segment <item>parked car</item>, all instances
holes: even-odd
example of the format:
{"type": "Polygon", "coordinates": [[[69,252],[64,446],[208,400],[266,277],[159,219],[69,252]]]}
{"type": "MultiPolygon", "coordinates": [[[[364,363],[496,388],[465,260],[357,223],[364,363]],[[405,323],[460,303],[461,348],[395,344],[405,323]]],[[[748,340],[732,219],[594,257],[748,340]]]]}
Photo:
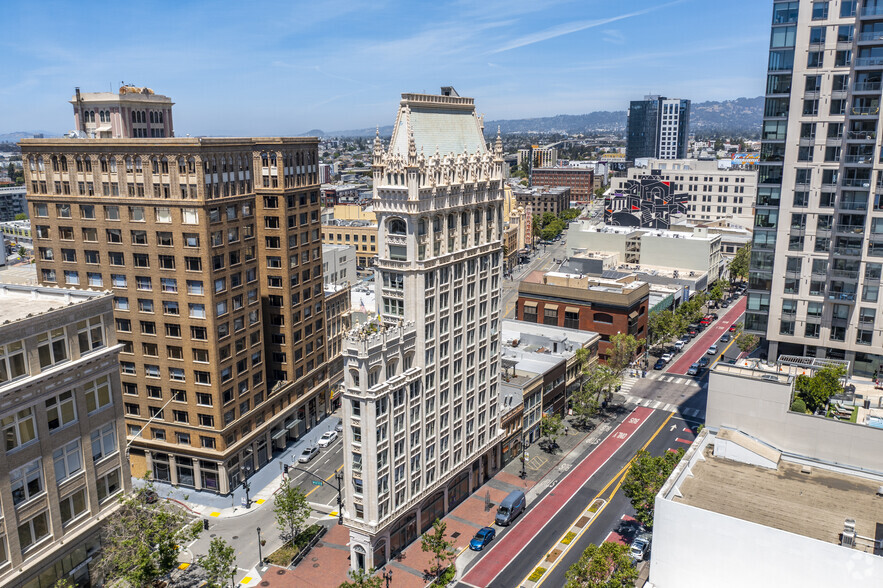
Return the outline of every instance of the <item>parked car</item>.
{"type": "Polygon", "coordinates": [[[499,505],[495,518],[495,523],[500,526],[505,526],[509,524],[525,509],[526,503],[526,498],[524,492],[520,490],[516,490],[508,494],[499,505]]]}
{"type": "Polygon", "coordinates": [[[338,435],[336,431],[326,431],[320,438],[317,444],[319,448],[326,448],[336,439],[338,435]]]}
{"type": "Polygon", "coordinates": [[[343,424],[342,420],[340,420],[335,427],[335,431],[336,431],[339,433],[343,432],[343,424]]]}
{"type": "Polygon", "coordinates": [[[633,540],[629,548],[630,556],[637,562],[643,561],[650,551],[651,539],[648,535],[643,533],[633,540]]]}
{"type": "Polygon", "coordinates": [[[713,320],[717,320],[719,317],[720,316],[716,313],[710,313],[708,316],[712,318],[713,320]]]}
{"type": "Polygon", "coordinates": [[[495,530],[490,527],[482,527],[470,541],[469,548],[475,551],[480,551],[494,539],[495,535],[495,530]]]}
{"type": "Polygon", "coordinates": [[[730,326],[728,330],[731,333],[736,332],[738,327],[737,328],[737,324],[734,324],[730,326]]]}
{"type": "Polygon", "coordinates": [[[685,344],[689,342],[692,338],[689,334],[685,333],[685,334],[681,336],[680,341],[684,342],[685,344]]]}
{"type": "Polygon", "coordinates": [[[728,300],[724,300],[723,302],[722,300],[721,306],[724,308],[728,308],[730,304],[730,301],[728,300]]]}
{"type": "Polygon", "coordinates": [[[725,334],[721,336],[720,341],[725,343],[730,341],[731,340],[731,336],[729,333],[725,333],[725,334]]]}
{"type": "Polygon", "coordinates": [[[707,325],[700,322],[696,326],[696,327],[699,333],[700,332],[704,331],[707,326],[707,325]]]}
{"type": "Polygon", "coordinates": [[[655,363],[653,369],[656,370],[663,370],[665,367],[666,363],[663,359],[659,358],[655,363]]]}
{"type": "Polygon", "coordinates": [[[673,359],[673,354],[671,353],[665,353],[659,358],[667,364],[668,363],[673,359]]]}
{"type": "Polygon", "coordinates": [[[298,458],[298,462],[303,463],[307,463],[313,459],[319,452],[319,448],[312,446],[305,448],[302,452],[298,458]]]}
{"type": "Polygon", "coordinates": [[[674,346],[677,351],[681,351],[684,347],[686,343],[682,340],[679,340],[674,343],[674,346]]]}
{"type": "Polygon", "coordinates": [[[693,376],[698,375],[698,374],[701,369],[701,367],[699,363],[693,363],[687,371],[687,375],[693,376]]]}
{"type": "Polygon", "coordinates": [[[698,335],[698,331],[695,327],[691,327],[687,332],[687,334],[691,339],[696,337],[698,335]]]}
{"type": "Polygon", "coordinates": [[[706,326],[710,325],[712,321],[710,318],[706,317],[702,319],[699,324],[702,325],[706,326]]]}
{"type": "Polygon", "coordinates": [[[708,348],[707,353],[709,355],[713,355],[717,354],[718,348],[716,344],[713,344],[708,348]]]}
{"type": "Polygon", "coordinates": [[[700,368],[703,368],[708,366],[710,362],[710,361],[707,357],[703,356],[697,362],[700,368]]]}

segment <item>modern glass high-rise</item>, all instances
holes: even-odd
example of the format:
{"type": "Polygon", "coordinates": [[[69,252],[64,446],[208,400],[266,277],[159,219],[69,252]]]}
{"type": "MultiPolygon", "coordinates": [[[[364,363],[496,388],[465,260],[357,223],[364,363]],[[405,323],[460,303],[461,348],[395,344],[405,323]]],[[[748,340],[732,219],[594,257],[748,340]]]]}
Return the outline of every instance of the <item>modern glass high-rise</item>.
{"type": "Polygon", "coordinates": [[[872,375],[883,359],[879,314],[883,308],[879,294],[883,249],[883,168],[880,158],[878,132],[883,64],[883,0],[824,2],[803,0],[773,3],[773,12],[754,235],[745,328],[768,339],[770,357],[793,354],[851,360],[855,374],[872,375]]]}
{"type": "Polygon", "coordinates": [[[672,99],[654,95],[647,95],[642,101],[631,101],[629,109],[626,154],[626,158],[631,161],[641,158],[680,159],[686,158],[689,132],[690,100],[672,99]]]}
{"type": "Polygon", "coordinates": [[[476,114],[473,99],[458,96],[451,88],[443,88],[441,95],[403,94],[389,147],[384,152],[379,138],[375,139],[373,158],[373,203],[378,222],[378,259],[375,271],[378,320],[352,331],[344,344],[345,369],[344,414],[344,523],[350,530],[351,566],[377,569],[468,496],[500,467],[499,382],[502,246],[502,146],[499,137],[493,150],[484,143],[481,117],[476,114]]]}

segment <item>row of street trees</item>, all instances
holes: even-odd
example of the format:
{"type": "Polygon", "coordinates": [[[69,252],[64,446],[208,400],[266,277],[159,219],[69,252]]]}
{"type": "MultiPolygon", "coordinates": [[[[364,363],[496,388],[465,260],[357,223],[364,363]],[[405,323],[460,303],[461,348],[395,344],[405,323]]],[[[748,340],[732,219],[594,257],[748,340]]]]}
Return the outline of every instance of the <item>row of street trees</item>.
{"type": "Polygon", "coordinates": [[[534,215],[533,220],[533,230],[534,236],[549,241],[560,235],[567,227],[567,223],[580,215],[581,211],[578,209],[568,209],[563,211],[557,216],[551,212],[545,212],[542,216],[538,215],[534,215]]]}

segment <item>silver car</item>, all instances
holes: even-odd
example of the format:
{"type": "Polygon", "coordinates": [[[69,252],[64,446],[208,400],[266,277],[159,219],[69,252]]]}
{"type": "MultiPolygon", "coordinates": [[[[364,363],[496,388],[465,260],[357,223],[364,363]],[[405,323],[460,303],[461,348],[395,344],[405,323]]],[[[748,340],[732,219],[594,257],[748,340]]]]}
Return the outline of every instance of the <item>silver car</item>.
{"type": "Polygon", "coordinates": [[[319,452],[319,448],[312,446],[305,448],[302,452],[298,458],[298,462],[303,463],[307,463],[313,459],[319,452]]]}

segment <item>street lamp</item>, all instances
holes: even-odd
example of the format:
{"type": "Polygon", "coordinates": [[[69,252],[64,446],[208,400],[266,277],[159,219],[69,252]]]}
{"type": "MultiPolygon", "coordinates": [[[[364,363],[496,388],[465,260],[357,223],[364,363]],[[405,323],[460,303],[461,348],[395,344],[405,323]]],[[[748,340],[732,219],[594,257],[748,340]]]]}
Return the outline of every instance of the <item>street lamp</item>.
{"type": "Polygon", "coordinates": [[[526,478],[525,461],[526,461],[525,457],[524,434],[524,430],[522,422],[521,431],[521,443],[522,455],[521,457],[522,467],[520,476],[522,480],[526,478]]]}
{"type": "Polygon", "coordinates": [[[256,528],[258,539],[259,561],[259,566],[262,566],[264,562],[262,555],[261,533],[261,529],[262,528],[258,527],[256,528]]]}
{"type": "Polygon", "coordinates": [[[250,510],[251,503],[249,495],[250,487],[248,480],[248,478],[251,472],[251,467],[247,464],[243,466],[243,485],[246,495],[246,502],[245,507],[250,510]]]}
{"type": "Polygon", "coordinates": [[[386,588],[388,588],[392,579],[393,572],[392,568],[388,570],[384,570],[383,574],[382,572],[382,577],[385,582],[385,584],[386,588]]]}

